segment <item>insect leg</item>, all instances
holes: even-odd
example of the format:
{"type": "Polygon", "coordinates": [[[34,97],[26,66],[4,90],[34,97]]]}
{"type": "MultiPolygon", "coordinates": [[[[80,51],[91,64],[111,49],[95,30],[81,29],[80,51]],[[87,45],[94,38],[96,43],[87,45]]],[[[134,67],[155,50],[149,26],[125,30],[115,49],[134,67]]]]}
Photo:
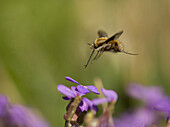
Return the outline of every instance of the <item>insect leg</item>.
{"type": "Polygon", "coordinates": [[[92,44],[88,43],[87,43],[90,47],[92,44]]]}
{"type": "Polygon", "coordinates": [[[102,55],[104,51],[100,51],[100,53],[96,59],[96,60],[102,55]]]}
{"type": "Polygon", "coordinates": [[[130,53],[123,50],[122,52],[126,53],[125,54],[133,55],[137,55],[139,54],[130,53]]]}
{"type": "Polygon", "coordinates": [[[98,56],[100,52],[101,51],[97,51],[97,54],[96,55],[91,62],[92,64],[93,62],[98,56]]]}
{"type": "Polygon", "coordinates": [[[86,68],[89,63],[90,60],[95,50],[94,48],[88,60],[86,65],[84,65],[85,67],[86,68]]]}

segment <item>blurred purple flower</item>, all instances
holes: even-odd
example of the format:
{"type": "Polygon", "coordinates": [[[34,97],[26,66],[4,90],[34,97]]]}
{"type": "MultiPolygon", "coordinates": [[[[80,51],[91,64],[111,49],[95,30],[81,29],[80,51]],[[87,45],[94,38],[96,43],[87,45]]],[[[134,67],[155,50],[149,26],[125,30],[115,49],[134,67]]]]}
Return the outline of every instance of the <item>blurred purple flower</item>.
{"type": "Polygon", "coordinates": [[[9,103],[7,97],[4,95],[0,95],[0,120],[1,118],[2,117],[6,114],[8,106],[9,106],[9,103]]]}
{"type": "Polygon", "coordinates": [[[0,110],[1,114],[0,119],[1,117],[0,125],[2,125],[6,127],[15,127],[13,126],[18,127],[49,127],[49,125],[41,118],[34,113],[29,110],[28,108],[18,105],[11,105],[8,101],[7,97],[3,95],[0,95],[0,110]]]}
{"type": "MultiPolygon", "coordinates": [[[[80,96],[80,97],[86,94],[84,93],[82,93],[78,91],[76,87],[72,86],[71,89],[65,86],[60,84],[60,85],[57,86],[58,91],[64,95],[66,96],[62,98],[65,100],[70,100],[78,96],[80,96]]],[[[83,111],[88,111],[88,108],[92,106],[92,102],[88,99],[86,97],[82,97],[81,104],[80,102],[79,107],[83,113],[83,111]]]]}
{"type": "Polygon", "coordinates": [[[93,104],[96,105],[97,105],[107,102],[115,101],[116,102],[118,98],[118,96],[116,92],[112,90],[107,90],[103,88],[101,90],[103,94],[106,98],[97,98],[92,100],[93,104]]]}
{"type": "Polygon", "coordinates": [[[42,119],[29,110],[29,109],[19,105],[14,105],[10,107],[8,111],[10,113],[7,116],[7,117],[8,120],[6,124],[9,126],[19,126],[23,127],[21,126],[26,127],[49,127],[49,125],[42,119]],[[11,122],[8,122],[9,121],[11,122]]]}
{"type": "Polygon", "coordinates": [[[166,117],[170,118],[170,98],[167,97],[167,98],[162,99],[161,101],[154,106],[154,109],[157,111],[159,111],[165,114],[166,116],[166,117]]]}
{"type": "Polygon", "coordinates": [[[135,111],[136,112],[130,113],[128,112],[123,114],[123,115],[119,117],[114,119],[114,121],[115,127],[151,127],[152,125],[156,125],[158,121],[158,115],[153,110],[146,108],[142,108],[135,111]]]}
{"type": "Polygon", "coordinates": [[[147,106],[153,107],[157,104],[163,99],[166,98],[166,97],[161,88],[157,86],[144,86],[137,84],[133,84],[135,83],[128,85],[127,90],[128,95],[130,95],[130,96],[140,100],[144,102],[147,106]]]}
{"type": "MultiPolygon", "coordinates": [[[[137,99],[139,99],[145,103],[145,107],[151,110],[154,110],[159,111],[166,115],[166,117],[170,117],[170,98],[164,94],[162,89],[160,87],[156,86],[144,86],[137,84],[130,84],[127,88],[127,93],[131,96],[137,99]]],[[[159,116],[158,114],[157,116],[159,116]]]]}
{"type": "Polygon", "coordinates": [[[92,86],[84,86],[79,83],[70,77],[66,76],[68,77],[65,77],[65,79],[74,83],[78,84],[77,89],[79,92],[86,94],[90,92],[89,90],[91,90],[93,93],[98,94],[99,94],[98,89],[94,86],[90,85],[92,86]]]}

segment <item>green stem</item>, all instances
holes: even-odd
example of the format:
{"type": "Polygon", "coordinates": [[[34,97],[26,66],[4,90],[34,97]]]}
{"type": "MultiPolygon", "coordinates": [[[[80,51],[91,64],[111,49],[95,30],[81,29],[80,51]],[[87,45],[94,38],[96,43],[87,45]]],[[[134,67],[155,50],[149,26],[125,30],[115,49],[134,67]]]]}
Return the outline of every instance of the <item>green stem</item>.
{"type": "Polygon", "coordinates": [[[68,110],[67,115],[68,113],[68,124],[66,125],[70,125],[71,123],[71,121],[74,115],[75,114],[78,107],[81,101],[81,97],[80,96],[76,96],[71,104],[71,105],[68,110]]]}

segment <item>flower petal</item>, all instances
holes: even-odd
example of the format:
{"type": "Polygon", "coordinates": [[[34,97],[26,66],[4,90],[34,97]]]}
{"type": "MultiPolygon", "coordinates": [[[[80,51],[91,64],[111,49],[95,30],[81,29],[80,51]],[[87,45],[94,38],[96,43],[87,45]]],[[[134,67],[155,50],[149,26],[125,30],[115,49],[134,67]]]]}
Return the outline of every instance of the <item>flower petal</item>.
{"type": "Polygon", "coordinates": [[[86,95],[84,93],[80,93],[75,86],[71,86],[72,91],[73,91],[76,96],[81,96],[86,95]]]}
{"type": "Polygon", "coordinates": [[[107,90],[103,88],[101,90],[104,96],[106,96],[109,101],[114,101],[112,100],[117,101],[118,96],[116,92],[112,90],[107,90]]]}
{"type": "Polygon", "coordinates": [[[61,98],[65,99],[63,100],[71,100],[73,98],[65,96],[61,98]]]}
{"type": "Polygon", "coordinates": [[[75,96],[74,92],[72,90],[65,86],[61,84],[57,86],[58,91],[64,95],[68,96],[66,97],[70,97],[74,98],[75,96]]]}
{"type": "Polygon", "coordinates": [[[155,124],[159,122],[159,116],[154,111],[149,109],[145,107],[146,108],[141,108],[134,111],[136,112],[127,112],[123,114],[119,117],[118,118],[114,118],[115,126],[116,127],[150,127],[154,124],[153,123],[155,124]]]}
{"type": "Polygon", "coordinates": [[[13,126],[20,127],[18,126],[27,127],[49,127],[49,126],[41,117],[34,113],[32,111],[25,107],[18,105],[14,105],[9,108],[8,121],[6,126],[15,127],[13,126]]]}
{"type": "Polygon", "coordinates": [[[161,88],[157,86],[143,86],[139,84],[133,83],[132,83],[128,85],[127,90],[128,95],[132,96],[134,98],[142,100],[143,102],[152,107],[156,105],[158,103],[164,98],[167,96],[163,93],[163,92],[162,88],[161,88]]]}
{"type": "Polygon", "coordinates": [[[95,115],[98,110],[97,106],[93,104],[93,102],[87,98],[85,97],[83,97],[82,99],[86,104],[87,102],[89,109],[90,107],[90,111],[91,109],[95,115]]]}
{"type": "Polygon", "coordinates": [[[144,100],[144,95],[146,95],[146,93],[144,89],[144,86],[134,83],[132,83],[128,85],[126,89],[126,90],[128,94],[129,95],[134,98],[135,98],[139,99],[144,100]]]}
{"type": "Polygon", "coordinates": [[[97,94],[99,94],[98,89],[94,86],[90,85],[92,86],[84,86],[86,87],[94,93],[97,94]]]}
{"type": "Polygon", "coordinates": [[[86,94],[90,92],[88,89],[81,85],[78,85],[77,88],[80,93],[86,94]]]}
{"type": "Polygon", "coordinates": [[[98,107],[95,105],[93,105],[91,109],[91,111],[92,109],[95,115],[98,110],[98,107]]]}
{"type": "Polygon", "coordinates": [[[92,102],[94,105],[98,105],[109,101],[108,100],[107,98],[96,98],[98,99],[93,99],[92,102]]]}
{"type": "Polygon", "coordinates": [[[158,103],[154,106],[154,109],[157,111],[163,112],[166,116],[167,114],[167,117],[170,117],[170,99],[169,98],[165,98],[163,99],[158,103]]]}
{"type": "Polygon", "coordinates": [[[12,124],[21,125],[27,125],[28,124],[27,121],[27,112],[24,107],[16,105],[12,105],[14,106],[10,107],[9,112],[9,119],[11,120],[9,120],[12,124]]]}
{"type": "Polygon", "coordinates": [[[71,89],[74,91],[76,91],[76,87],[75,86],[71,86],[71,89]]]}
{"type": "Polygon", "coordinates": [[[82,105],[79,105],[80,110],[83,112],[84,111],[88,111],[88,109],[89,105],[84,101],[82,99],[82,105]]]}
{"type": "Polygon", "coordinates": [[[70,81],[79,85],[81,84],[79,83],[75,80],[70,77],[69,78],[68,76],[64,78],[69,81],[70,81]]]}
{"type": "Polygon", "coordinates": [[[85,97],[83,97],[82,100],[90,106],[94,105],[93,104],[92,101],[85,97]]]}
{"type": "Polygon", "coordinates": [[[7,108],[9,104],[7,97],[4,95],[0,95],[0,118],[4,116],[7,111],[7,108]]]}
{"type": "Polygon", "coordinates": [[[89,108],[93,109],[92,108],[93,104],[91,100],[90,100],[85,97],[82,98],[82,103],[84,104],[80,105],[79,106],[79,107],[83,113],[83,111],[88,111],[89,108]]]}

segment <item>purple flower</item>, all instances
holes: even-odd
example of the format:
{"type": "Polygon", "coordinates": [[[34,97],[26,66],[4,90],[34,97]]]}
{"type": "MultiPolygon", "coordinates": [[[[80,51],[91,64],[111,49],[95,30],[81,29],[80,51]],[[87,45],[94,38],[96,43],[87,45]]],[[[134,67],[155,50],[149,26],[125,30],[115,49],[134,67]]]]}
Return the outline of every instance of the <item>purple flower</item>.
{"type": "Polygon", "coordinates": [[[8,120],[6,124],[6,125],[11,126],[17,126],[32,127],[49,127],[49,125],[42,119],[36,115],[30,110],[29,109],[19,105],[14,105],[10,107],[8,111],[9,113],[7,117],[7,121],[8,120]],[[8,122],[9,121],[11,122],[8,122]]]}
{"type": "Polygon", "coordinates": [[[149,127],[153,125],[156,125],[158,121],[158,117],[157,117],[158,115],[153,110],[146,108],[141,108],[132,113],[126,112],[128,113],[125,113],[119,117],[114,119],[115,127],[149,127]]]}
{"type": "Polygon", "coordinates": [[[99,94],[98,89],[94,86],[90,85],[92,86],[84,86],[79,83],[70,77],[66,76],[68,77],[65,77],[65,79],[74,83],[78,84],[77,89],[79,92],[86,94],[90,92],[89,90],[91,90],[93,93],[98,94],[99,94]]]}
{"type": "MultiPolygon", "coordinates": [[[[66,96],[66,98],[69,98],[65,100],[69,100],[76,97],[76,96],[80,96],[80,97],[86,94],[79,92],[76,87],[72,86],[71,89],[61,84],[60,84],[57,86],[57,90],[64,95],[66,96]]],[[[64,99],[65,99],[65,98],[64,99]]]]}
{"type": "Polygon", "coordinates": [[[4,95],[0,95],[0,119],[2,117],[6,114],[8,106],[9,106],[9,103],[7,97],[4,95]]]}
{"type": "Polygon", "coordinates": [[[161,88],[157,86],[144,86],[137,84],[131,84],[129,85],[128,85],[127,89],[127,93],[131,96],[137,99],[139,99],[143,101],[146,105],[152,107],[159,103],[162,99],[166,98],[166,97],[163,92],[161,88]]]}
{"type": "Polygon", "coordinates": [[[156,86],[142,86],[138,84],[130,84],[127,89],[128,94],[133,97],[141,100],[145,103],[145,107],[149,108],[150,110],[154,110],[159,111],[163,113],[168,117],[170,117],[170,98],[166,96],[163,92],[163,91],[160,87],[156,86]]]}
{"type": "Polygon", "coordinates": [[[112,90],[107,90],[103,88],[101,90],[103,94],[106,98],[101,98],[93,99],[92,101],[94,105],[103,104],[101,103],[109,102],[113,101],[116,102],[118,98],[118,96],[116,92],[112,90]]]}
{"type": "MultiPolygon", "coordinates": [[[[65,86],[60,84],[60,85],[57,86],[58,91],[67,97],[63,97],[64,100],[70,100],[77,97],[77,96],[81,96],[80,97],[84,95],[85,95],[85,94],[78,91],[76,87],[72,86],[71,89],[65,86]]],[[[81,104],[80,102],[79,107],[83,113],[83,111],[88,111],[88,109],[92,104],[92,102],[88,99],[86,97],[82,97],[81,104]]]]}
{"type": "Polygon", "coordinates": [[[15,127],[13,126],[20,127],[49,127],[49,126],[45,121],[30,110],[28,108],[18,105],[11,105],[8,101],[7,97],[3,95],[0,95],[0,125],[2,125],[6,127],[15,127]]]}
{"type": "Polygon", "coordinates": [[[168,98],[165,98],[160,101],[159,100],[159,104],[158,102],[154,107],[155,110],[158,111],[163,112],[169,119],[170,117],[170,98],[166,97],[168,98]]]}

